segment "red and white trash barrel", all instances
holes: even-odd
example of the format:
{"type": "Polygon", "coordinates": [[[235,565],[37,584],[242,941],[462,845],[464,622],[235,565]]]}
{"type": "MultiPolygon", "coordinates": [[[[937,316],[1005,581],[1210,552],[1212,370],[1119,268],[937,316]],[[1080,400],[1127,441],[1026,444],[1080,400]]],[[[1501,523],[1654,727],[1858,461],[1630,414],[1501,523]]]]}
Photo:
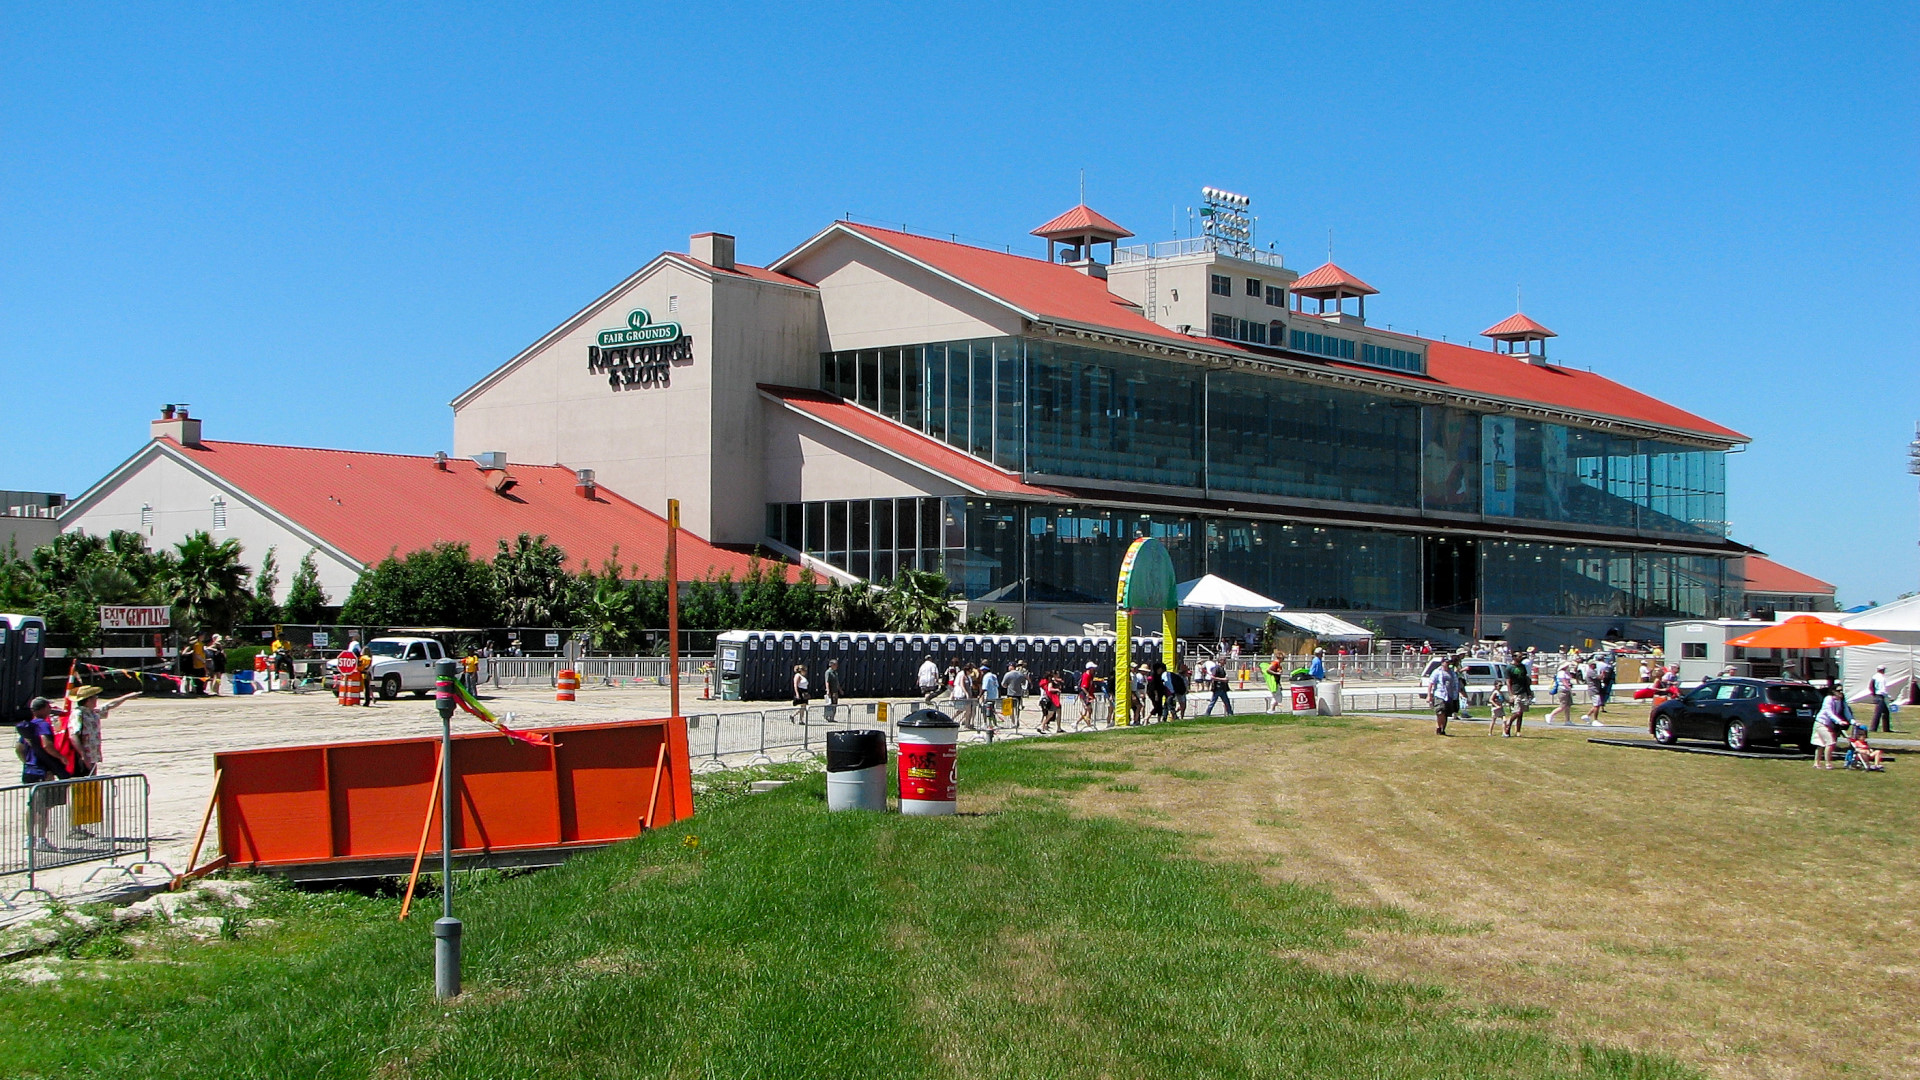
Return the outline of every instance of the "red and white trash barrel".
{"type": "Polygon", "coordinates": [[[1311,713],[1317,712],[1317,684],[1312,682],[1290,684],[1291,713],[1311,713]]]}
{"type": "Polygon", "coordinates": [[[959,726],[948,714],[923,708],[898,723],[897,743],[900,811],[903,815],[930,816],[955,814],[957,806],[957,742],[959,726]]]}

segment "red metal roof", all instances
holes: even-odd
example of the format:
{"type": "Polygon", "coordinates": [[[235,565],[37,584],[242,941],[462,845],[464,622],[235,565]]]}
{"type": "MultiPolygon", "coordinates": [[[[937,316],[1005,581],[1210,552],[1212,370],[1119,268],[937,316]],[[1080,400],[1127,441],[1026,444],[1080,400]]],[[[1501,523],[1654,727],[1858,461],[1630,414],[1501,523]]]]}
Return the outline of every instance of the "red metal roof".
{"type": "Polygon", "coordinates": [[[1528,338],[1559,336],[1543,325],[1521,313],[1516,313],[1508,318],[1481,332],[1481,336],[1499,340],[1518,340],[1528,338]]]}
{"type": "Polygon", "coordinates": [[[1110,292],[1106,282],[1064,265],[1050,264],[1046,260],[1011,254],[861,224],[843,223],[846,227],[900,253],[958,279],[1021,310],[1038,316],[1161,338],[1186,341],[1190,340],[1146,318],[1135,305],[1110,292]]]}
{"type": "MultiPolygon", "coordinates": [[[[1272,359],[1276,352],[1224,340],[1182,335],[1145,317],[1138,308],[1109,292],[1106,283],[1064,265],[871,226],[843,223],[847,228],[1038,317],[1100,327],[1126,334],[1272,359]]],[[[1400,376],[1407,380],[1595,415],[1656,425],[1733,441],[1748,441],[1744,435],[1591,372],[1561,367],[1529,364],[1490,351],[1408,337],[1427,346],[1429,361],[1427,377],[1400,376]]],[[[1373,367],[1315,360],[1328,366],[1346,368],[1387,380],[1397,377],[1373,367]]]]}
{"type": "Polygon", "coordinates": [[[1367,294],[1372,295],[1379,291],[1330,261],[1292,282],[1288,287],[1294,294],[1318,298],[1315,294],[1324,292],[1330,299],[1336,291],[1349,295],[1367,294]]]}
{"type": "Polygon", "coordinates": [[[1531,364],[1497,353],[1455,344],[1427,341],[1428,379],[1457,389],[1550,406],[1576,412],[1642,422],[1737,441],[1748,441],[1742,434],[1592,372],[1564,367],[1531,364]]]}
{"type": "Polygon", "coordinates": [[[1109,236],[1116,238],[1125,238],[1135,235],[1084,204],[1080,204],[1033,230],[1031,234],[1050,239],[1079,237],[1084,235],[1109,236]]]}
{"type": "Polygon", "coordinates": [[[817,289],[816,285],[797,278],[761,267],[738,263],[730,270],[703,261],[689,255],[677,254],[674,256],[715,274],[744,277],[809,289],[817,289]]]}
{"type": "Polygon", "coordinates": [[[1744,560],[1747,592],[1782,594],[1807,594],[1832,595],[1837,590],[1835,586],[1761,556],[1749,555],[1744,560]]]}
{"type": "Polygon", "coordinates": [[[759,384],[760,392],[810,417],[880,449],[916,463],[963,486],[983,493],[1051,497],[1070,495],[1066,490],[1025,483],[1016,473],[994,467],[984,461],[886,417],[817,390],[765,384],[759,384]]]}
{"type": "MultiPolygon", "coordinates": [[[[507,471],[518,484],[502,495],[488,489],[474,460],[450,457],[447,471],[437,470],[431,457],[213,441],[191,448],[166,440],[188,458],[362,563],[376,563],[391,553],[405,554],[444,541],[467,543],[476,559],[491,559],[501,538],[510,541],[519,534],[543,535],[566,552],[570,569],[599,568],[615,551],[629,576],[660,577],[665,569],[666,520],[600,485],[591,501],[575,493],[575,472],[565,466],[512,464],[507,471]]],[[[678,550],[679,575],[683,581],[728,571],[738,581],[749,567],[748,554],[715,546],[683,529],[678,550]]]]}

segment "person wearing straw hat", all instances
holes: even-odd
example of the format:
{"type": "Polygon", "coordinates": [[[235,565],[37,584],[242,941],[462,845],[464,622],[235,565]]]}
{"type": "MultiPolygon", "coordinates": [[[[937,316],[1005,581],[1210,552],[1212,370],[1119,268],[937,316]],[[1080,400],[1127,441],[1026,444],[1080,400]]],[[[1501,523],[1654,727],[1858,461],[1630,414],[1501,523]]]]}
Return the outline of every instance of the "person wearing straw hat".
{"type": "Polygon", "coordinates": [[[102,760],[101,723],[112,710],[142,695],[136,691],[105,702],[101,702],[102,686],[84,685],[75,689],[71,695],[77,715],[71,716],[68,722],[68,734],[74,748],[75,758],[74,777],[93,775],[102,760]]]}

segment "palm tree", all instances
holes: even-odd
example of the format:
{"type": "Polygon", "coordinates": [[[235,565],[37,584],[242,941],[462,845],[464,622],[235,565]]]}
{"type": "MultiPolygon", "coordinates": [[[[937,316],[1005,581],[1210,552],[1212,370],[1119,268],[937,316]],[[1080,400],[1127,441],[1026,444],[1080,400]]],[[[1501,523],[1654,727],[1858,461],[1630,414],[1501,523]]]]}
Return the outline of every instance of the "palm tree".
{"type": "Polygon", "coordinates": [[[174,547],[175,559],[164,587],[176,612],[176,626],[224,630],[230,628],[235,618],[250,599],[246,581],[251,571],[241,562],[242,546],[236,538],[215,542],[206,531],[190,535],[174,547]]]}
{"type": "Polygon", "coordinates": [[[942,633],[952,631],[957,621],[957,613],[948,601],[949,585],[943,574],[929,571],[901,570],[878,602],[887,630],[896,633],[942,633]]]}
{"type": "Polygon", "coordinates": [[[492,566],[500,607],[500,617],[506,626],[541,627],[561,625],[573,618],[576,590],[575,579],[565,569],[566,556],[563,549],[549,542],[545,534],[535,537],[522,532],[513,545],[501,538],[492,566]]]}

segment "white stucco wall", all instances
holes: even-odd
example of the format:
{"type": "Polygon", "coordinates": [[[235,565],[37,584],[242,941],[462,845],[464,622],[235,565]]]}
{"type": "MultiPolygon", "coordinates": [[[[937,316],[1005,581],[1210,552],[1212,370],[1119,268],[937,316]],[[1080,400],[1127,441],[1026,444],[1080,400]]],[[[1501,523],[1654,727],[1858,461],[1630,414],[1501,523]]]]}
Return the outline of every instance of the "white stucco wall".
{"type": "MultiPolygon", "coordinates": [[[[959,486],[762,397],[765,438],[765,503],[964,494],[959,486]]],[[[764,529],[764,512],[759,527],[764,529]]]]}
{"type": "Polygon", "coordinates": [[[245,495],[224,484],[214,482],[165,453],[154,453],[117,479],[109,487],[77,501],[60,522],[61,531],[103,535],[115,529],[141,532],[154,550],[171,547],[196,531],[207,531],[215,540],[240,539],[245,563],[256,571],[265,552],[274,547],[279,579],[275,599],[283,599],[302,556],[314,549],[316,568],[329,605],[341,605],[359,575],[360,565],[337,557],[276,520],[245,495]],[[213,499],[217,495],[226,499],[226,529],[215,529],[213,499]],[[152,507],[149,527],[141,525],[143,503],[152,507]]]}
{"type": "Polygon", "coordinates": [[[820,343],[819,351],[872,348],[1022,333],[1023,320],[1005,307],[918,266],[850,235],[831,236],[787,267],[787,272],[819,286],[826,338],[820,343]]]}

